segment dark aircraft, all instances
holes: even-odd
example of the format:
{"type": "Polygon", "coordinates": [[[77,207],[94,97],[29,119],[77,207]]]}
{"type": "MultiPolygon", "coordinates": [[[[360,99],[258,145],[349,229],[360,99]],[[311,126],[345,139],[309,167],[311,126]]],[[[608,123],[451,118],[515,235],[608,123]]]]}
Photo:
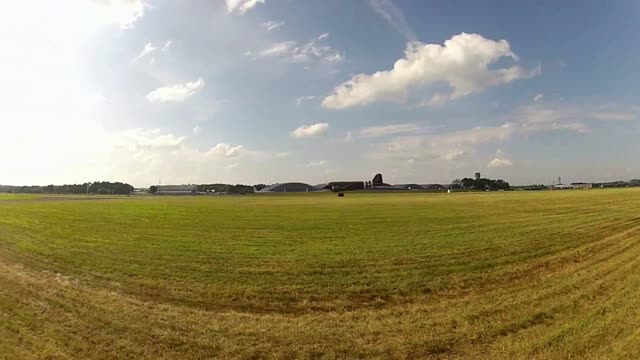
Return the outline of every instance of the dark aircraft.
{"type": "Polygon", "coordinates": [[[358,190],[369,189],[392,189],[393,187],[383,182],[382,174],[376,174],[372,181],[345,181],[331,182],[326,185],[323,189],[328,189],[334,192],[339,192],[338,196],[343,196],[344,191],[358,190]]]}

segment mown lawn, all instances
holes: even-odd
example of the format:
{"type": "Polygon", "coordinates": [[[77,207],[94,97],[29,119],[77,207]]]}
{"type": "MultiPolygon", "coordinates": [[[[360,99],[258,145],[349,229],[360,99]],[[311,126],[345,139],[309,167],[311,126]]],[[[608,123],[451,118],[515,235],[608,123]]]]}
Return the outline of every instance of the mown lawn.
{"type": "Polygon", "coordinates": [[[529,358],[636,358],[640,352],[640,211],[640,189],[570,191],[438,194],[411,193],[385,194],[350,193],[344,198],[323,194],[270,196],[101,198],[65,197],[0,197],[0,356],[7,358],[529,358]]]}

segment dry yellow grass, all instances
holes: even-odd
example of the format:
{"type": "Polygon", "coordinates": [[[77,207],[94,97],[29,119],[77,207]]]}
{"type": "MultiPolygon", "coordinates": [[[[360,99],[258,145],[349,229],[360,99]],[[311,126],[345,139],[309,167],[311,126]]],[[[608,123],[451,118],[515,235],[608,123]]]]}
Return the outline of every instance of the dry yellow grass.
{"type": "Polygon", "coordinates": [[[225,198],[162,198],[80,201],[22,199],[0,202],[0,353],[6,358],[483,358],[637,358],[640,345],[640,190],[624,190],[448,195],[418,194],[350,194],[343,199],[325,195],[225,198]]]}

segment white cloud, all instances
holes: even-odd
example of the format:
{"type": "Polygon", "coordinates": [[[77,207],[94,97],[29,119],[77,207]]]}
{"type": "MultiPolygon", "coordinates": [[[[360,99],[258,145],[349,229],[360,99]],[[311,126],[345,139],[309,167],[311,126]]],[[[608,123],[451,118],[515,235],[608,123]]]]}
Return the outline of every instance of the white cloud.
{"type": "Polygon", "coordinates": [[[286,23],[283,21],[269,21],[262,24],[262,26],[266,28],[269,32],[280,27],[284,25],[286,23]]]}
{"type": "Polygon", "coordinates": [[[142,51],[133,59],[132,58],[132,63],[136,63],[137,62],[146,56],[150,54],[156,50],[157,48],[151,43],[147,43],[142,51]]]}
{"type": "Polygon", "coordinates": [[[274,43],[268,48],[260,52],[260,56],[266,57],[273,56],[290,56],[296,43],[295,41],[283,41],[285,42],[274,43]]]}
{"type": "Polygon", "coordinates": [[[406,102],[410,91],[414,89],[446,83],[451,88],[451,92],[434,94],[430,102],[441,103],[482,91],[488,87],[509,83],[515,80],[535,76],[540,73],[540,68],[526,69],[516,65],[510,67],[488,68],[502,58],[510,58],[514,61],[518,61],[518,57],[511,51],[509,43],[505,40],[495,41],[485,38],[480,35],[461,33],[446,41],[444,45],[413,42],[408,43],[404,57],[395,62],[393,69],[377,72],[371,75],[357,74],[350,80],[336,87],[331,94],[323,100],[322,105],[327,108],[339,109],[370,104],[376,102],[406,102]]]}
{"type": "Polygon", "coordinates": [[[276,153],[275,156],[277,158],[284,158],[289,157],[293,154],[289,152],[279,152],[281,153],[276,153]]]}
{"type": "Polygon", "coordinates": [[[544,96],[544,95],[540,93],[541,94],[538,94],[533,98],[533,102],[537,102],[536,103],[542,100],[544,96]]]}
{"type": "Polygon", "coordinates": [[[493,159],[488,163],[487,167],[492,168],[510,167],[513,165],[511,160],[504,158],[499,158],[497,157],[493,159]]]}
{"type": "MultiPolygon", "coordinates": [[[[635,118],[636,114],[620,111],[613,109],[607,113],[596,110],[571,106],[556,106],[535,104],[518,108],[506,117],[507,121],[503,125],[495,126],[483,126],[438,134],[418,135],[406,135],[398,136],[379,146],[371,155],[376,158],[386,158],[407,159],[411,158],[428,159],[454,160],[474,151],[478,146],[503,142],[518,136],[522,136],[551,131],[568,131],[578,133],[583,133],[591,131],[585,121],[612,119],[627,120],[635,118]]],[[[500,150],[495,156],[499,159],[506,159],[500,150]]]]}
{"type": "Polygon", "coordinates": [[[198,134],[200,132],[200,128],[201,127],[197,126],[192,129],[192,130],[194,134],[198,134]]]}
{"type": "Polygon", "coordinates": [[[229,13],[235,13],[240,15],[244,15],[248,10],[250,10],[259,4],[264,4],[266,0],[226,0],[227,9],[229,13]]]}
{"type": "Polygon", "coordinates": [[[320,161],[315,161],[307,163],[306,166],[306,167],[310,168],[311,167],[318,167],[325,166],[328,162],[325,160],[318,160],[320,161]]]}
{"type": "Polygon", "coordinates": [[[394,4],[392,0],[369,0],[370,6],[386,21],[395,29],[399,32],[404,35],[407,40],[414,40],[415,36],[407,22],[402,11],[394,4]]]}
{"type": "Polygon", "coordinates": [[[451,100],[450,95],[444,94],[435,94],[428,100],[424,100],[418,105],[421,106],[434,107],[443,105],[451,100]]]}
{"type": "Polygon", "coordinates": [[[92,10],[94,19],[103,24],[119,24],[120,28],[125,29],[132,28],[135,22],[144,15],[145,10],[148,6],[145,1],[141,0],[91,0],[90,2],[93,6],[92,10]]]}
{"type": "Polygon", "coordinates": [[[453,149],[455,150],[451,150],[443,154],[442,157],[445,161],[446,160],[450,161],[458,159],[465,155],[465,151],[458,149],[453,149]]]}
{"type": "Polygon", "coordinates": [[[399,134],[404,133],[410,133],[415,132],[421,129],[421,127],[415,124],[394,124],[392,125],[378,126],[374,127],[370,127],[360,130],[358,133],[360,137],[370,138],[375,137],[380,137],[399,134]]]}
{"type": "Polygon", "coordinates": [[[210,149],[207,153],[207,155],[219,157],[227,157],[227,158],[239,156],[245,152],[245,148],[241,145],[233,146],[229,144],[225,143],[219,143],[210,149]]]}
{"type": "Polygon", "coordinates": [[[317,44],[328,37],[328,32],[311,40],[305,44],[300,46],[296,41],[287,41],[275,43],[257,54],[261,57],[276,57],[288,62],[301,63],[306,63],[316,61],[332,64],[341,62],[343,58],[341,54],[331,46],[317,44]]]}
{"type": "Polygon", "coordinates": [[[309,101],[314,99],[318,96],[301,96],[297,98],[296,99],[296,104],[299,105],[303,102],[305,101],[309,101]]]}
{"type": "MultiPolygon", "coordinates": [[[[132,59],[131,63],[136,63],[155,52],[159,49],[160,51],[164,52],[168,51],[169,47],[171,46],[172,42],[171,40],[168,40],[159,48],[151,43],[147,43],[143,49],[137,56],[132,59]]],[[[150,63],[154,63],[155,61],[155,57],[154,57],[150,59],[150,63]]]]}
{"type": "Polygon", "coordinates": [[[329,126],[327,123],[317,123],[310,125],[304,125],[296,129],[291,132],[291,136],[297,138],[303,138],[324,135],[327,133],[329,126]]]}
{"type": "Polygon", "coordinates": [[[350,142],[352,140],[353,136],[352,132],[350,131],[346,133],[344,141],[346,142],[350,142]]]}
{"type": "Polygon", "coordinates": [[[185,137],[183,136],[178,137],[169,133],[165,133],[160,129],[144,129],[138,128],[125,131],[119,136],[121,137],[120,141],[132,146],[134,150],[138,148],[147,149],[175,149],[180,147],[184,143],[185,137]]]}
{"type": "Polygon", "coordinates": [[[593,114],[593,118],[598,120],[607,121],[630,121],[638,119],[638,115],[632,112],[616,111],[605,111],[603,112],[597,112],[593,114]]]}
{"type": "Polygon", "coordinates": [[[204,86],[204,82],[201,78],[196,81],[180,84],[176,84],[158,88],[152,91],[146,96],[148,100],[153,103],[178,102],[181,102],[194,95],[204,86]]]}
{"type": "Polygon", "coordinates": [[[237,163],[232,163],[228,165],[224,168],[229,169],[233,169],[238,167],[240,165],[237,163]]]}

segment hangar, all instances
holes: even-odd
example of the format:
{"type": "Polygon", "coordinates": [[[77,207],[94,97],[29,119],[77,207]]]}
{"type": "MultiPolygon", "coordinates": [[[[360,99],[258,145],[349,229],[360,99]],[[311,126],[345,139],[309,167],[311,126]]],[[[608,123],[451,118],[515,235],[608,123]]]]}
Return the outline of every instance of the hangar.
{"type": "Polygon", "coordinates": [[[277,183],[266,187],[257,192],[260,193],[264,193],[285,192],[307,192],[316,191],[316,188],[308,184],[296,182],[292,182],[288,183],[277,183]]]}
{"type": "Polygon", "coordinates": [[[193,184],[187,185],[158,185],[155,194],[158,195],[195,195],[198,191],[197,185],[193,184]]]}

